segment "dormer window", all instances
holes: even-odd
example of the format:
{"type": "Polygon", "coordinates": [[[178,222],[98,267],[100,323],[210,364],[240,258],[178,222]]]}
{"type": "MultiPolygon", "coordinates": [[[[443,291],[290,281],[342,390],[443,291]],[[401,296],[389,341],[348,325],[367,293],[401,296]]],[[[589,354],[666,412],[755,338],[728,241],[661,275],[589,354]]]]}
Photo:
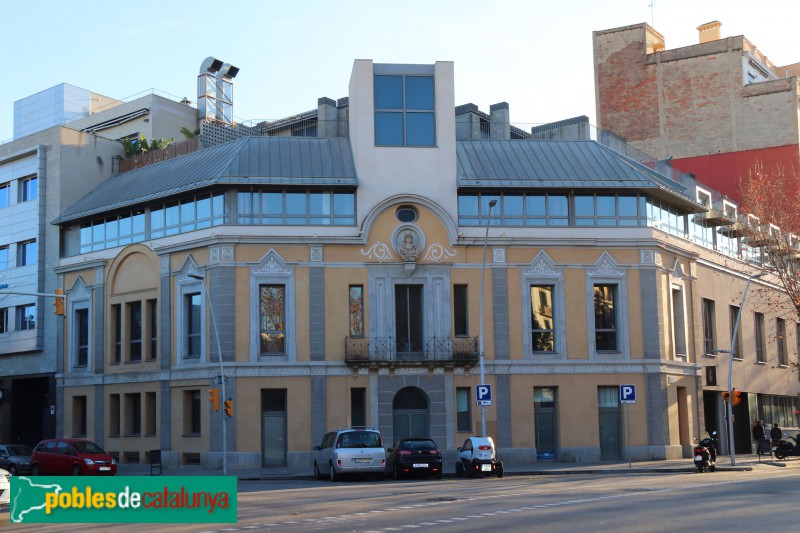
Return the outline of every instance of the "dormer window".
{"type": "Polygon", "coordinates": [[[421,75],[401,75],[375,74],[374,79],[375,137],[375,146],[394,146],[427,147],[435,145],[434,80],[433,76],[421,75]]]}

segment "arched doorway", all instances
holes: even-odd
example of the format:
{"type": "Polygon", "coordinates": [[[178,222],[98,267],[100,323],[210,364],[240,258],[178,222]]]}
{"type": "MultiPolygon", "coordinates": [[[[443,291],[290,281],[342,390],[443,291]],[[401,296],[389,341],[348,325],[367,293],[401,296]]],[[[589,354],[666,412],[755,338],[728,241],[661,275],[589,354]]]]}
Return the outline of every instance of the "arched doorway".
{"type": "Polygon", "coordinates": [[[407,387],[400,390],[395,396],[393,402],[393,434],[395,442],[402,438],[425,437],[430,437],[428,399],[423,391],[415,387],[407,387]]]}

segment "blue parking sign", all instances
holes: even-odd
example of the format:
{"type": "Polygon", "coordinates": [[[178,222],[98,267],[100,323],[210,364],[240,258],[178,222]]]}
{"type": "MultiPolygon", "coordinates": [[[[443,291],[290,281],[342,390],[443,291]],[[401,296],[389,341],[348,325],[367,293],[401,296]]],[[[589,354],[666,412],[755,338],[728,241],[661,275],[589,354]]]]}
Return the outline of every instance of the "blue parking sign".
{"type": "Polygon", "coordinates": [[[636,398],[635,385],[629,384],[620,385],[619,393],[620,403],[636,403],[636,398]]]}
{"type": "Polygon", "coordinates": [[[492,393],[490,384],[481,384],[476,386],[476,393],[477,405],[482,406],[492,406],[492,393]]]}

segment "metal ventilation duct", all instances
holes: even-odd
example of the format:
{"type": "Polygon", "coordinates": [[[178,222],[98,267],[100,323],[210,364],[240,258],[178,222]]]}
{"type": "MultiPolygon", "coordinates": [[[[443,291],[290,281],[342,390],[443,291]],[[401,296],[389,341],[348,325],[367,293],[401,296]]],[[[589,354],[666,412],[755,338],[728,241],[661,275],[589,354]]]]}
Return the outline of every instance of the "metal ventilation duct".
{"type": "Polygon", "coordinates": [[[239,73],[239,68],[212,57],[208,57],[201,64],[198,79],[198,126],[207,121],[219,122],[228,125],[232,125],[232,79],[239,73]]]}

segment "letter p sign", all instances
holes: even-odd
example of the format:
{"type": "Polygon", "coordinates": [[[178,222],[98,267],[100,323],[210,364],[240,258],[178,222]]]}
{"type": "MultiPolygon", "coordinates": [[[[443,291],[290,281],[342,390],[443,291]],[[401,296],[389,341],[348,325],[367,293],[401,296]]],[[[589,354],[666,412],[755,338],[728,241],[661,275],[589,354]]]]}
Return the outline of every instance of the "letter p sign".
{"type": "Polygon", "coordinates": [[[492,406],[492,396],[491,385],[487,384],[481,384],[476,386],[476,393],[477,405],[482,406],[492,406]]]}
{"type": "Polygon", "coordinates": [[[628,384],[626,385],[620,385],[620,403],[636,403],[635,385],[628,384]]]}

